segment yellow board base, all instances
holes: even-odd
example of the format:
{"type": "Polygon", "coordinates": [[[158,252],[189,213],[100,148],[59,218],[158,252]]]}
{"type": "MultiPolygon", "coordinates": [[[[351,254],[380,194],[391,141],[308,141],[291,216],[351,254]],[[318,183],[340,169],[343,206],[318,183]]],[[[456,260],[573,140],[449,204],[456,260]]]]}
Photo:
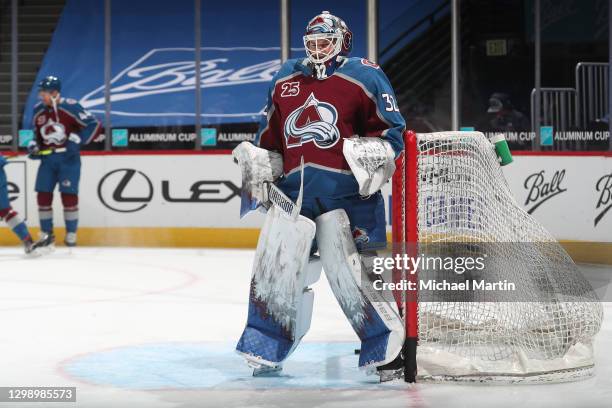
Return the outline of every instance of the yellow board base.
{"type": "Polygon", "coordinates": [[[612,242],[593,242],[570,240],[561,240],[560,243],[576,263],[588,263],[612,265],[612,242]]]}
{"type": "MultiPolygon", "coordinates": [[[[144,247],[206,247],[229,248],[253,248],[257,245],[260,229],[236,228],[148,228],[141,227],[125,228],[95,228],[83,227],[78,229],[78,246],[144,247]]],[[[0,228],[0,246],[12,246],[19,245],[19,240],[8,228],[0,228]]],[[[64,242],[65,228],[55,228],[56,241],[59,246],[64,242]]],[[[38,237],[39,228],[28,228],[34,237],[38,237]]]]}
{"type": "MultiPolygon", "coordinates": [[[[141,227],[123,228],[93,228],[83,227],[78,230],[78,246],[96,246],[169,247],[204,247],[227,248],[256,248],[260,230],[251,228],[145,228],[141,227]]],[[[612,265],[612,242],[592,242],[569,240],[561,240],[561,244],[575,261],[579,263],[591,263],[612,265]]],[[[19,245],[19,241],[8,228],[0,228],[0,246],[14,246],[19,245]]],[[[57,242],[59,246],[63,241],[65,232],[63,228],[56,228],[57,242]]],[[[39,228],[30,228],[32,234],[37,237],[39,228]]],[[[392,237],[388,234],[389,242],[392,237]]]]}

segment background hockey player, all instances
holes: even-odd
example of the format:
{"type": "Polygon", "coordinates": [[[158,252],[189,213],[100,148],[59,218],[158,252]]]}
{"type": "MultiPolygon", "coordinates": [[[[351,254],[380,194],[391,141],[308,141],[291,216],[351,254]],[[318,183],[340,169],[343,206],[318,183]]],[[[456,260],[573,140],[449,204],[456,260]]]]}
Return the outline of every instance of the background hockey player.
{"type": "Polygon", "coordinates": [[[393,174],[396,158],[403,149],[402,134],[406,128],[388,80],[378,65],[363,58],[348,58],[352,42],[352,34],[344,22],[328,12],[323,12],[308,23],[304,42],[307,58],[287,60],[274,77],[269,89],[266,117],[261,120],[257,147],[245,142],[235,149],[234,155],[242,169],[244,191],[259,202],[276,201],[269,209],[257,248],[251,285],[248,321],[237,348],[257,374],[280,370],[282,364],[309,328],[314,293],[307,287],[318,279],[322,265],[339,304],[362,342],[359,367],[371,371],[387,372],[402,367],[400,352],[404,338],[403,326],[392,297],[373,291],[368,281],[372,276],[371,265],[376,249],[386,247],[385,208],[380,188],[393,174]],[[268,194],[267,183],[272,181],[297,206],[293,207],[273,187],[268,194]],[[320,259],[312,256],[318,248],[320,259]]]}
{"type": "Polygon", "coordinates": [[[74,99],[68,99],[60,97],[61,83],[57,77],[48,76],[39,83],[39,96],[41,100],[34,108],[33,119],[36,138],[27,148],[32,159],[40,159],[41,163],[38,170],[35,188],[37,195],[41,231],[49,242],[54,242],[52,201],[54,188],[58,183],[64,210],[64,216],[66,231],[65,242],[67,246],[76,246],[78,219],[78,192],[81,166],[80,147],[101,136],[101,124],[91,113],[87,111],[74,99]]]}
{"type": "Polygon", "coordinates": [[[23,243],[26,254],[34,254],[41,243],[34,243],[26,225],[15,210],[11,208],[8,192],[8,183],[4,167],[7,163],[7,160],[4,156],[0,155],[0,220],[4,220],[7,225],[23,243]]]}

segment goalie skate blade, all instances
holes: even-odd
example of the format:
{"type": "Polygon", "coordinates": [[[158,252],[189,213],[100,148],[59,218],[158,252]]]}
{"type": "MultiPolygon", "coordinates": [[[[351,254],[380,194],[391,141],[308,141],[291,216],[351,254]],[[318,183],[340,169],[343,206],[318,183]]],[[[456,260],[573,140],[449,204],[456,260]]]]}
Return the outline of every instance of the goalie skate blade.
{"type": "Polygon", "coordinates": [[[404,375],[404,371],[403,368],[399,368],[401,369],[389,370],[382,370],[378,371],[378,372],[380,379],[380,383],[382,383],[392,381],[398,379],[403,379],[404,375]]]}
{"type": "Polygon", "coordinates": [[[282,370],[282,366],[271,367],[267,366],[260,366],[262,367],[254,368],[253,373],[253,377],[272,377],[279,376],[282,370]]]}

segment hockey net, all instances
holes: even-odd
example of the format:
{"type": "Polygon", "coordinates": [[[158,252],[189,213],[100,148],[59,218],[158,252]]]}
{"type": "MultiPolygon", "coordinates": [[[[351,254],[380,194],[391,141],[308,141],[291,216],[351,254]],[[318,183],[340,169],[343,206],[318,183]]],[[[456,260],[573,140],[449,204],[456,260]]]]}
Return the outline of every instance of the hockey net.
{"type": "MultiPolygon", "coordinates": [[[[405,133],[405,154],[399,158],[393,181],[392,207],[394,252],[414,256],[418,254],[455,256],[459,253],[487,252],[488,261],[482,274],[492,281],[511,280],[518,287],[511,295],[498,297],[474,291],[432,293],[402,292],[400,307],[406,323],[407,343],[418,343],[415,362],[419,380],[487,382],[557,382],[578,380],[592,375],[594,366],[592,342],[601,325],[603,310],[592,288],[565,251],[548,232],[516,203],[501,170],[493,145],[480,132],[444,132],[425,134],[405,133]]],[[[416,281],[449,279],[449,272],[430,267],[413,271],[401,271],[400,278],[416,281]]],[[[476,277],[454,275],[463,282],[476,277]]],[[[414,358],[408,347],[407,360],[414,358]]]]}

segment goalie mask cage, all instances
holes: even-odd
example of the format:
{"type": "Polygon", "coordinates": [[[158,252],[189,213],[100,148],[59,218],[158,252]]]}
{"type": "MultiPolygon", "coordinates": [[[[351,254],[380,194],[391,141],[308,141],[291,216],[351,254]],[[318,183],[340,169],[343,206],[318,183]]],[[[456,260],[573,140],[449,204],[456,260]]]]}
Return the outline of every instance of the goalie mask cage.
{"type": "MultiPolygon", "coordinates": [[[[501,170],[493,145],[480,132],[446,132],[418,134],[409,131],[404,134],[405,153],[398,158],[396,171],[392,181],[392,229],[394,252],[412,256],[436,252],[443,257],[443,245],[493,243],[489,256],[517,260],[516,265],[502,262],[497,269],[484,268],[483,273],[495,273],[499,279],[506,277],[517,283],[526,301],[479,301],[477,294],[472,298],[445,295],[437,298],[435,293],[423,300],[416,291],[405,291],[395,295],[405,322],[407,340],[404,351],[406,362],[405,381],[419,380],[516,383],[521,382],[558,382],[578,380],[592,375],[594,366],[592,342],[601,325],[603,310],[591,287],[566,252],[546,230],[516,203],[501,170]],[[513,243],[528,243],[526,248],[513,243]],[[534,243],[544,243],[540,248],[534,243]]],[[[442,271],[429,270],[395,271],[394,279],[418,280],[434,278],[442,271]]]]}

